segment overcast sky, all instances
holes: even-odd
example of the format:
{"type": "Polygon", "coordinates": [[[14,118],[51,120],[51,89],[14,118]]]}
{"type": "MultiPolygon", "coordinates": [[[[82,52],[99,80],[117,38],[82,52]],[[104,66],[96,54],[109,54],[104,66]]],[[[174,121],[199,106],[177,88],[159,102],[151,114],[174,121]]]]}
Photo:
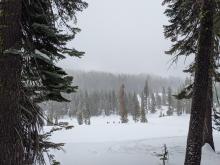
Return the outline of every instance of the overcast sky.
{"type": "Polygon", "coordinates": [[[78,50],[81,50],[86,52],[85,56],[79,60],[69,58],[60,63],[64,67],[69,69],[92,70],[104,71],[116,73],[130,73],[134,74],[145,73],[151,73],[164,76],[184,76],[182,70],[184,67],[184,59],[169,69],[171,57],[164,54],[164,51],[168,49],[171,45],[169,41],[164,39],[162,26],[167,23],[167,18],[163,13],[165,8],[161,6],[162,0],[87,0],[89,7],[78,15],[78,22],[77,26],[82,29],[81,33],[77,35],[76,39],[70,44],[78,50]]]}

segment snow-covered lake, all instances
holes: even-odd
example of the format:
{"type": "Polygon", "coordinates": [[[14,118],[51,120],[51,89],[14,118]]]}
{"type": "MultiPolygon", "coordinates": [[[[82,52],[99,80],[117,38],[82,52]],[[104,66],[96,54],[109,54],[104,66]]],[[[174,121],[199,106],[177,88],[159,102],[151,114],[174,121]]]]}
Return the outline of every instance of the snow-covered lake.
{"type": "MultiPolygon", "coordinates": [[[[166,144],[168,148],[169,156],[168,165],[182,165],[184,161],[187,130],[188,132],[189,115],[165,117],[159,118],[157,114],[150,114],[148,117],[148,123],[134,123],[130,117],[128,124],[119,124],[120,120],[118,116],[102,117],[95,117],[91,118],[91,125],[86,125],[78,126],[76,119],[64,119],[61,121],[67,121],[75,127],[70,130],[64,130],[53,133],[52,141],[57,142],[63,142],[67,144],[64,147],[65,152],[59,151],[53,151],[57,160],[61,162],[62,165],[159,165],[163,163],[157,155],[162,153],[163,145],[166,144]]],[[[219,165],[220,161],[220,155],[214,153],[207,144],[203,149],[202,165],[219,165]]],[[[217,153],[220,151],[220,132],[214,132],[215,142],[217,153]]]]}

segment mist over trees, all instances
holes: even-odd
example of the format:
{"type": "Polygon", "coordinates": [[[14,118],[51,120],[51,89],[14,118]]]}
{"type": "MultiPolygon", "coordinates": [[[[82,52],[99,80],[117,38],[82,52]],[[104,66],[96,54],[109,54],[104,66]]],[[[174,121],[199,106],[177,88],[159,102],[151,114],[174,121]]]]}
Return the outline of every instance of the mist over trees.
{"type": "MultiPolygon", "coordinates": [[[[188,77],[186,80],[176,79],[176,81],[171,80],[168,78],[162,78],[149,75],[144,79],[144,75],[120,75],[107,73],[93,72],[92,79],[89,73],[85,72],[78,72],[78,76],[80,77],[80,81],[86,82],[87,85],[85,87],[81,86],[78,92],[66,96],[70,101],[69,103],[65,103],[51,102],[42,105],[46,111],[45,112],[48,116],[51,121],[54,122],[56,118],[60,119],[66,116],[71,118],[76,117],[78,121],[78,124],[92,124],[90,118],[96,116],[105,116],[116,115],[121,116],[121,123],[126,123],[128,115],[131,115],[134,121],[137,122],[147,123],[147,114],[151,113],[153,114],[164,109],[164,107],[168,107],[168,111],[163,113],[163,115],[173,115],[174,113],[180,115],[187,113],[191,113],[189,108],[192,101],[186,99],[184,100],[176,100],[173,95],[177,94],[179,89],[188,84],[188,77]],[[120,80],[122,76],[129,77],[128,79],[120,80]],[[96,82],[97,88],[93,88],[93,83],[96,82]],[[130,88],[127,88],[126,84],[130,84],[130,88]],[[103,86],[103,88],[98,88],[98,86],[103,86]],[[175,83],[176,88],[172,86],[175,83]],[[167,83],[167,87],[163,86],[167,83]],[[152,83],[153,87],[150,87],[152,83]],[[152,82],[155,84],[153,86],[152,82]],[[137,90],[140,88],[140,91],[137,90]],[[125,82],[130,81],[132,82],[125,82]],[[120,84],[117,86],[115,85],[120,84]]],[[[79,82],[77,77],[75,77],[75,82],[79,82]]]]}
{"type": "Polygon", "coordinates": [[[181,85],[184,80],[180,78],[176,77],[168,77],[164,76],[164,77],[154,75],[146,74],[133,75],[131,74],[116,74],[101,72],[92,71],[88,72],[80,71],[75,71],[67,70],[68,74],[73,76],[74,78],[74,83],[79,86],[80,91],[81,90],[87,90],[88,92],[93,91],[103,91],[118,90],[123,82],[126,87],[126,91],[129,92],[134,93],[132,92],[140,93],[142,92],[146,82],[147,79],[147,81],[151,91],[148,92],[157,92],[161,91],[162,86],[163,87],[167,89],[170,85],[173,89],[176,89],[181,85]]]}

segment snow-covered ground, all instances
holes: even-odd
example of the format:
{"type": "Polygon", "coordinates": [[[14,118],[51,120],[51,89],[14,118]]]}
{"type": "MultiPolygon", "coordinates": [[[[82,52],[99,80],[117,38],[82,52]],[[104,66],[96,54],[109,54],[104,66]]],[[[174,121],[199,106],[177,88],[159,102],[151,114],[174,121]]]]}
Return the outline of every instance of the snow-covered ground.
{"type": "MultiPolygon", "coordinates": [[[[53,151],[57,160],[61,162],[64,165],[159,165],[163,163],[157,155],[162,153],[163,145],[166,144],[168,149],[169,155],[168,165],[183,165],[184,160],[186,141],[189,119],[189,115],[165,117],[159,118],[157,113],[153,115],[148,115],[148,123],[144,124],[140,123],[134,123],[130,117],[129,124],[120,124],[119,116],[101,117],[95,117],[90,120],[92,124],[88,126],[84,125],[80,126],[77,124],[76,119],[66,119],[61,121],[67,121],[75,127],[70,130],[64,130],[53,133],[52,141],[57,142],[62,142],[66,143],[64,148],[65,152],[59,151],[53,151]]],[[[215,131],[214,135],[216,148],[217,152],[213,152],[208,145],[203,147],[202,165],[220,165],[220,155],[216,154],[220,150],[220,133],[215,131]]]]}

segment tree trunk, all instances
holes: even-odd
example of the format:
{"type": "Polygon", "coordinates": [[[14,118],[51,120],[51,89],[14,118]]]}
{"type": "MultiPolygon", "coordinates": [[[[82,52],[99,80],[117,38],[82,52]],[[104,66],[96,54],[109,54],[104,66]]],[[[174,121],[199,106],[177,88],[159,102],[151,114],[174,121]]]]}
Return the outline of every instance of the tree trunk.
{"type": "Polygon", "coordinates": [[[0,8],[1,12],[0,19],[0,68],[1,66],[0,75],[0,137],[0,165],[24,165],[24,150],[21,138],[19,134],[22,127],[21,122],[19,122],[20,112],[19,103],[21,96],[21,69],[22,65],[20,56],[16,54],[6,53],[7,54],[2,53],[10,48],[19,49],[21,44],[21,32],[20,28],[21,10],[21,0],[2,0],[0,3],[0,8]]]}
{"type": "Polygon", "coordinates": [[[188,135],[186,152],[185,161],[185,165],[200,165],[201,159],[201,152],[203,141],[203,130],[204,126],[205,116],[207,105],[207,94],[209,89],[208,84],[209,80],[211,77],[209,73],[209,69],[211,65],[212,42],[213,34],[213,0],[203,0],[201,18],[200,31],[200,35],[198,43],[198,53],[196,56],[196,60],[195,77],[194,84],[192,101],[191,114],[189,129],[188,135]]]}
{"type": "MultiPolygon", "coordinates": [[[[203,145],[208,144],[212,147],[213,150],[215,150],[214,142],[213,137],[212,119],[213,105],[213,82],[212,77],[210,77],[208,86],[207,101],[207,107],[205,116],[205,120],[203,134],[203,145]]],[[[214,58],[214,52],[213,54],[214,48],[214,35],[212,41],[212,46],[211,63],[213,64],[215,63],[214,58]]],[[[212,73],[214,68],[212,67],[209,68],[209,73],[212,73]]]]}
{"type": "Polygon", "coordinates": [[[213,150],[215,150],[213,138],[213,134],[212,121],[212,116],[213,102],[213,98],[212,79],[210,79],[209,84],[209,89],[207,101],[207,107],[205,116],[205,120],[203,134],[203,145],[207,143],[211,146],[213,150]]]}

